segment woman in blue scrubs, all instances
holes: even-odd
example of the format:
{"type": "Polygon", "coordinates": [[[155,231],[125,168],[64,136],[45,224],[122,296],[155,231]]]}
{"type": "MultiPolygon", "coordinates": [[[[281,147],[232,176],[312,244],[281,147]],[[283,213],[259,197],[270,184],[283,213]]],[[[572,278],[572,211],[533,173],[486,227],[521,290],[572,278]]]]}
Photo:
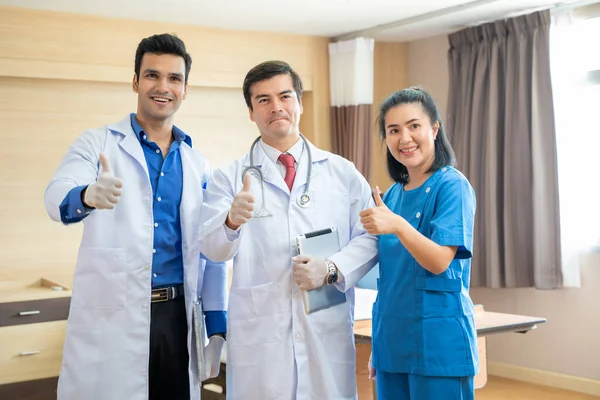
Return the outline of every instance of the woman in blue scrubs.
{"type": "Polygon", "coordinates": [[[382,103],[378,120],[380,132],[387,145],[387,165],[389,174],[395,182],[381,200],[379,188],[375,191],[376,207],[361,212],[361,222],[369,233],[379,235],[379,265],[378,296],[373,308],[373,349],[369,367],[372,379],[376,377],[379,400],[443,400],[474,399],[473,381],[479,367],[473,304],[469,295],[470,271],[476,201],[473,189],[467,179],[454,167],[454,153],[444,132],[439,112],[431,96],[420,88],[408,88],[395,93],[382,103]]]}

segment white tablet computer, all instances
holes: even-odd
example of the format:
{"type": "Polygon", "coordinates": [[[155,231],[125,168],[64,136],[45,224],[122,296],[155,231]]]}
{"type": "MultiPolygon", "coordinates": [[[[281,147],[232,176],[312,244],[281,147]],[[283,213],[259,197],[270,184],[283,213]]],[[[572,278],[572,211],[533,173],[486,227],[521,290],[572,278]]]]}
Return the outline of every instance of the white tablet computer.
{"type": "MultiPolygon", "coordinates": [[[[297,236],[298,254],[312,255],[325,259],[340,251],[338,232],[336,227],[325,229],[307,233],[297,236]]],[[[346,302],[346,294],[340,291],[334,285],[325,285],[319,288],[307,291],[303,291],[303,297],[306,315],[308,314],[346,302]]]]}
{"type": "Polygon", "coordinates": [[[201,382],[207,378],[205,361],[204,357],[205,339],[205,327],[203,309],[202,299],[198,298],[193,305],[193,315],[192,319],[193,327],[193,332],[196,348],[196,356],[198,377],[200,382],[201,382]]]}

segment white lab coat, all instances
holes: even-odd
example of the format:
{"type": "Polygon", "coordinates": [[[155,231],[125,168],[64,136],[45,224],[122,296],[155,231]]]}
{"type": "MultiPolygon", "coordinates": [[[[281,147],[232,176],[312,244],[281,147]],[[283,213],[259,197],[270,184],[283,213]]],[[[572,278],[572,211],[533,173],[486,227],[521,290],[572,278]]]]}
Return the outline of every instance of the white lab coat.
{"type": "MultiPolygon", "coordinates": [[[[149,338],[153,235],[152,189],[143,150],[127,116],[119,123],[87,131],[73,142],[45,192],[45,208],[53,220],[60,221],[59,205],[71,189],[77,186],[95,183],[99,172],[99,152],[104,152],[108,156],[114,174],[124,181],[122,195],[114,210],[94,210],[84,221],[84,228],[74,277],[73,290],[58,388],[58,400],[147,400],[148,393],[149,338]]],[[[226,270],[221,264],[213,265],[201,259],[198,237],[200,212],[203,198],[202,184],[210,178],[211,170],[205,158],[183,142],[180,147],[183,170],[183,188],[180,211],[187,320],[190,327],[193,300],[197,299],[197,286],[202,285],[205,310],[226,310],[226,270]],[[204,284],[199,274],[204,276],[204,284]]],[[[195,348],[191,330],[188,330],[188,348],[190,355],[190,385],[191,399],[200,399],[200,391],[197,373],[195,348]]]]}
{"type": "MultiPolygon", "coordinates": [[[[254,218],[242,226],[239,238],[230,243],[223,225],[234,197],[242,188],[242,172],[249,163],[249,155],[214,174],[205,194],[202,216],[204,237],[203,252],[214,261],[228,260],[235,255],[228,313],[227,360],[227,396],[229,400],[247,399],[276,400],[348,400],[357,399],[354,337],[353,333],[354,285],[377,261],[377,238],[366,233],[360,222],[359,212],[374,205],[368,183],[350,162],[334,154],[318,149],[310,144],[313,160],[312,178],[309,190],[312,203],[304,210],[295,201],[305,190],[308,160],[306,148],[302,153],[291,194],[278,170],[259,144],[254,151],[255,164],[260,166],[264,179],[266,207],[274,216],[263,218],[254,218]],[[347,303],[306,316],[299,288],[293,281],[291,258],[297,254],[296,237],[301,234],[328,227],[337,227],[343,250],[331,257],[345,277],[343,290],[347,292],[347,303]]],[[[262,204],[261,188],[258,180],[252,179],[252,188],[256,210],[260,211],[262,204]]]]}

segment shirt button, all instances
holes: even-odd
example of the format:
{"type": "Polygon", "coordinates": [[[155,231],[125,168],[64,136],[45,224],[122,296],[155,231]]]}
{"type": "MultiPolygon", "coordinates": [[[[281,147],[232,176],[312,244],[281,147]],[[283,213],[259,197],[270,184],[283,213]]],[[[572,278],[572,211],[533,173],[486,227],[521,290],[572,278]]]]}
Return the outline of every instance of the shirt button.
{"type": "Polygon", "coordinates": [[[156,149],[156,153],[159,154],[160,154],[161,150],[160,152],[160,149],[156,149]]]}
{"type": "Polygon", "coordinates": [[[149,265],[145,265],[144,269],[147,271],[150,270],[150,266],[149,265]]]}
{"type": "Polygon", "coordinates": [[[161,172],[160,175],[162,178],[164,176],[164,172],[161,172]]]}
{"type": "Polygon", "coordinates": [[[421,214],[422,213],[418,212],[416,214],[416,218],[420,218],[421,214]]]}
{"type": "Polygon", "coordinates": [[[81,214],[83,212],[79,209],[76,210],[78,214],[81,214]]]}
{"type": "Polygon", "coordinates": [[[156,253],[156,249],[153,249],[153,253],[155,254],[156,253]]]}
{"type": "Polygon", "coordinates": [[[445,167],[444,167],[442,168],[442,172],[444,172],[448,169],[445,167]]]}
{"type": "Polygon", "coordinates": [[[426,189],[426,193],[429,193],[431,189],[432,188],[428,187],[426,189]]]}
{"type": "Polygon", "coordinates": [[[302,336],[301,334],[297,334],[296,336],[296,340],[299,341],[301,341],[302,337],[302,336]]]}
{"type": "Polygon", "coordinates": [[[156,223],[155,222],[154,227],[158,227],[158,223],[156,223]]]}
{"type": "Polygon", "coordinates": [[[298,300],[301,296],[300,293],[296,293],[295,296],[298,300]]]}
{"type": "Polygon", "coordinates": [[[145,139],[148,137],[144,134],[143,136],[142,134],[142,138],[145,139]]]}
{"type": "Polygon", "coordinates": [[[162,198],[161,200],[161,197],[159,197],[157,198],[158,202],[161,202],[162,198]]]}
{"type": "Polygon", "coordinates": [[[148,306],[147,304],[143,304],[141,308],[142,308],[142,311],[146,311],[148,310],[148,306]]]}
{"type": "Polygon", "coordinates": [[[155,272],[153,275],[154,278],[157,278],[157,274],[155,272]]]}

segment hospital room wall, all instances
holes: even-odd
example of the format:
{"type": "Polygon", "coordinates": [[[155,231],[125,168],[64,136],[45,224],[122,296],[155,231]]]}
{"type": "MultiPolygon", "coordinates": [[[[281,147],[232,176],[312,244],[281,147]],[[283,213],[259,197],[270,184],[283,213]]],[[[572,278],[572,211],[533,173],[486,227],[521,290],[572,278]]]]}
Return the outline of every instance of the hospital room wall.
{"type": "Polygon", "coordinates": [[[0,155],[0,279],[38,279],[42,276],[72,275],[81,234],[81,225],[66,228],[48,219],[43,206],[44,189],[69,145],[83,130],[118,121],[136,108],[136,97],[131,88],[135,48],[142,38],[154,33],[175,32],[184,40],[193,58],[188,95],[176,117],[176,124],[190,134],[195,144],[207,157],[213,166],[217,167],[242,156],[258,133],[254,124],[250,121],[240,88],[246,71],[261,61],[272,59],[285,59],[298,70],[305,82],[305,117],[301,129],[318,147],[330,148],[328,39],[309,36],[240,32],[171,24],[110,19],[70,14],[35,11],[13,8],[0,8],[0,118],[2,125],[0,155]]]}
{"type": "MultiPolygon", "coordinates": [[[[475,288],[470,291],[475,303],[483,304],[486,310],[526,315],[546,317],[547,323],[540,325],[538,329],[525,335],[506,334],[488,337],[488,356],[490,374],[517,376],[524,379],[550,379],[555,382],[573,377],[583,378],[577,383],[583,385],[600,384],[584,380],[600,380],[600,345],[598,339],[600,328],[600,320],[597,309],[600,302],[600,254],[593,254],[586,259],[582,267],[582,287],[577,289],[571,288],[553,291],[543,291],[531,289],[493,289],[475,288]],[[548,371],[559,375],[540,373],[536,370],[548,371]]],[[[445,35],[412,42],[408,45],[408,72],[410,85],[421,85],[433,95],[440,109],[443,119],[447,114],[447,102],[449,81],[447,58],[448,41],[445,35]]]]}
{"type": "Polygon", "coordinates": [[[374,93],[372,142],[371,177],[370,182],[373,188],[378,185],[383,193],[390,186],[392,182],[387,172],[385,160],[386,148],[385,144],[380,138],[378,129],[376,124],[376,120],[380,104],[390,95],[396,91],[408,86],[409,82],[408,65],[408,43],[386,42],[382,42],[376,41],[374,51],[374,93]]]}
{"type": "MultiPolygon", "coordinates": [[[[2,123],[0,160],[0,280],[38,279],[42,276],[72,277],[82,225],[64,227],[48,219],[43,204],[44,189],[69,145],[83,130],[118,121],[136,108],[136,98],[131,88],[135,47],[141,38],[157,32],[176,32],[185,42],[193,58],[188,95],[176,117],[176,124],[187,132],[215,168],[244,154],[257,134],[256,126],[250,121],[240,88],[245,72],[254,65],[268,59],[285,59],[301,74],[306,88],[301,129],[317,146],[329,150],[331,145],[329,94],[328,39],[314,36],[245,32],[161,23],[111,19],[63,13],[0,7],[0,119],[2,123]]],[[[375,49],[375,103],[392,89],[404,86],[407,80],[406,44],[377,43],[375,49]]],[[[387,186],[388,180],[382,157],[373,157],[372,183],[387,186]]],[[[373,152],[382,151],[375,131],[373,152]]]]}

